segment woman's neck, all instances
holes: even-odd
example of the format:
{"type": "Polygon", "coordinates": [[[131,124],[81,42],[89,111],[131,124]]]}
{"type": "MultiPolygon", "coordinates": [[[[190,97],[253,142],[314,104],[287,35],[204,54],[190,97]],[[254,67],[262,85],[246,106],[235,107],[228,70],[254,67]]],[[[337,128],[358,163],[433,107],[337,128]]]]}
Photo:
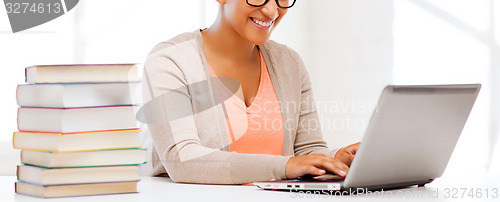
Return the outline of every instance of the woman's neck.
{"type": "Polygon", "coordinates": [[[251,43],[245,39],[230,26],[222,22],[222,19],[218,18],[214,24],[209,28],[202,32],[204,48],[206,55],[208,52],[212,56],[216,57],[221,56],[233,63],[240,63],[244,61],[251,62],[255,57],[258,53],[256,45],[251,43]]]}

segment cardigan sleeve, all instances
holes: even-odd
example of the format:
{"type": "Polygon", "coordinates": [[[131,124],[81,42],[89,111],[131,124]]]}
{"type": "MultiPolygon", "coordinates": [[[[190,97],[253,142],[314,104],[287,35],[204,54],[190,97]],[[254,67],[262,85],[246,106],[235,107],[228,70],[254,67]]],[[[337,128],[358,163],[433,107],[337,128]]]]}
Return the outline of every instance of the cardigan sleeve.
{"type": "MultiPolygon", "coordinates": [[[[152,138],[155,151],[161,164],[152,166],[163,166],[173,181],[189,183],[220,184],[238,184],[276,179],[284,179],[286,163],[290,157],[258,154],[241,154],[233,152],[223,151],[219,148],[212,148],[202,145],[197,131],[209,126],[196,124],[194,111],[192,105],[191,85],[186,79],[183,69],[188,67],[181,67],[180,63],[164,52],[166,44],[156,46],[146,60],[144,71],[143,92],[144,105],[145,117],[152,138]]],[[[179,57],[191,57],[187,55],[179,57]]],[[[188,60],[193,58],[183,58],[188,60]]]]}
{"type": "Polygon", "coordinates": [[[314,100],[311,81],[304,63],[296,52],[290,49],[292,57],[296,59],[299,67],[300,75],[300,94],[299,113],[298,124],[294,146],[294,152],[295,156],[302,155],[320,153],[332,157],[334,157],[338,149],[329,149],[322,135],[321,126],[316,105],[314,100]]]}

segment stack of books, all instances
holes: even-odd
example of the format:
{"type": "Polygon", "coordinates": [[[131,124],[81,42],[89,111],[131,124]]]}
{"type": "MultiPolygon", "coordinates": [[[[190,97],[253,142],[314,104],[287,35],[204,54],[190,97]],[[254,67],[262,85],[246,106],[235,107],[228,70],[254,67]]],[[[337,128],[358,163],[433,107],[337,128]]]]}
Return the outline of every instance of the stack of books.
{"type": "Polygon", "coordinates": [[[115,64],[113,65],[67,65],[33,66],[26,68],[26,84],[19,85],[17,89],[17,102],[20,107],[18,111],[18,126],[19,132],[15,132],[13,138],[14,148],[21,149],[21,161],[23,165],[18,165],[17,172],[16,192],[22,194],[41,197],[57,197],[128,193],[137,193],[138,171],[138,165],[145,163],[145,150],[140,148],[139,136],[134,109],[138,105],[138,100],[135,94],[139,87],[139,81],[136,64],[115,64]]]}

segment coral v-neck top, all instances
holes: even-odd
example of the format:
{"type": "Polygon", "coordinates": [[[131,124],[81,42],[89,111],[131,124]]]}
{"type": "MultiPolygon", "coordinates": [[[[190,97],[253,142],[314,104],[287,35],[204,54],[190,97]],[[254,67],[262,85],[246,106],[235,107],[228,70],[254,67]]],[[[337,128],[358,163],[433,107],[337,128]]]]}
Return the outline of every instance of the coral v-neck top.
{"type": "Polygon", "coordinates": [[[229,143],[230,152],[254,154],[259,154],[282,155],[284,138],[283,120],[278,99],[275,92],[262,54],[260,54],[261,62],[261,70],[258,90],[254,99],[250,106],[247,107],[243,99],[237,96],[238,93],[242,95],[241,85],[239,85],[238,92],[232,93],[229,89],[216,74],[210,66],[208,66],[217,95],[223,106],[226,117],[226,127],[229,143]]]}

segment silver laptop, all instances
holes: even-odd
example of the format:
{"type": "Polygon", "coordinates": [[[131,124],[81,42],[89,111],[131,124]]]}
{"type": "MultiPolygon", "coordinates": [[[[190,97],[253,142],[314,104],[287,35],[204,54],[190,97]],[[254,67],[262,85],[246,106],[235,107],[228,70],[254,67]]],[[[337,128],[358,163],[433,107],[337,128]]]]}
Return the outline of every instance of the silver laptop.
{"type": "Polygon", "coordinates": [[[349,171],[345,179],[335,175],[328,175],[317,177],[303,177],[299,179],[259,182],[253,183],[260,188],[276,190],[321,190],[338,191],[347,190],[351,192],[382,189],[390,189],[415,185],[424,186],[443,174],[478,94],[481,86],[480,84],[456,84],[450,85],[404,86],[392,85],[387,86],[383,91],[365,133],[349,171]]]}

